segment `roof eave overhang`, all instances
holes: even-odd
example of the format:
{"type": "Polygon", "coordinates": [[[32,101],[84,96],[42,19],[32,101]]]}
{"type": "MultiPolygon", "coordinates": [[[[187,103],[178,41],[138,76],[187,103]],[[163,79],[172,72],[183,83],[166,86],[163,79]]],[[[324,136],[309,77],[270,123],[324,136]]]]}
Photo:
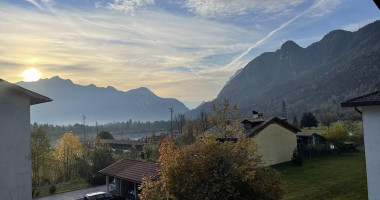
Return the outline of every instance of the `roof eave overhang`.
{"type": "Polygon", "coordinates": [[[371,106],[380,106],[380,102],[378,101],[373,101],[371,102],[345,102],[341,103],[341,107],[356,107],[371,106]]]}

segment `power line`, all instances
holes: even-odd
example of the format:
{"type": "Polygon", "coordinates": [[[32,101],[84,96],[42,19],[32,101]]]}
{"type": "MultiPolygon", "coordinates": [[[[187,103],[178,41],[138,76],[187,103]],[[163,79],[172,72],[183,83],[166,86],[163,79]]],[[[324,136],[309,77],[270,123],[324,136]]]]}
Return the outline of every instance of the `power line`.
{"type": "Polygon", "coordinates": [[[84,142],[86,142],[86,123],[85,125],[86,116],[84,115],[82,115],[83,119],[84,131],[84,142]]]}
{"type": "Polygon", "coordinates": [[[174,137],[173,136],[172,122],[172,118],[173,108],[171,107],[169,108],[170,112],[171,122],[171,127],[170,138],[174,137]]]}

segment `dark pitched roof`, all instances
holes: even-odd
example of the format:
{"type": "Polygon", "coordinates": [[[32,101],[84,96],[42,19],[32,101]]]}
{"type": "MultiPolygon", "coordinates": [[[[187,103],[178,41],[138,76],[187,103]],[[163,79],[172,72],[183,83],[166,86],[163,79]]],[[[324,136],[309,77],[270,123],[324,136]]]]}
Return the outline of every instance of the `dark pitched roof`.
{"type": "Polygon", "coordinates": [[[145,143],[144,141],[128,140],[123,140],[107,139],[100,139],[101,143],[106,144],[113,144],[130,145],[134,145],[138,146],[140,145],[144,145],[145,143]]]}
{"type": "Polygon", "coordinates": [[[33,105],[48,102],[52,101],[52,99],[34,92],[26,89],[17,85],[13,84],[2,79],[0,79],[0,91],[7,91],[14,92],[26,95],[27,96],[30,98],[30,105],[33,105]]]}
{"type": "Polygon", "coordinates": [[[317,133],[307,132],[299,132],[298,131],[297,136],[306,137],[310,137],[314,134],[315,134],[317,133]]]}
{"type": "MultiPolygon", "coordinates": [[[[243,129],[246,137],[252,137],[258,133],[269,125],[275,123],[295,133],[299,132],[300,130],[292,125],[288,123],[287,124],[286,118],[282,118],[270,116],[260,116],[262,117],[254,118],[246,118],[241,120],[241,124],[238,125],[238,127],[227,127],[227,129],[231,129],[236,128],[243,129]],[[249,123],[253,125],[252,128],[248,129],[244,129],[244,125],[242,125],[246,123],[249,123]]],[[[217,129],[213,127],[208,130],[203,134],[199,137],[203,137],[205,133],[207,133],[215,135],[219,135],[220,131],[217,129]]],[[[223,139],[237,139],[236,136],[229,136],[227,137],[223,137],[223,139]]]]}
{"type": "Polygon", "coordinates": [[[380,91],[379,91],[372,93],[357,97],[346,101],[342,103],[341,102],[341,107],[354,107],[365,106],[369,106],[380,105],[380,91]]]}
{"type": "Polygon", "coordinates": [[[152,175],[157,173],[157,169],[159,165],[157,163],[138,161],[139,160],[123,159],[99,171],[101,173],[110,176],[116,177],[121,179],[130,181],[138,183],[141,183],[143,178],[147,175],[152,174],[152,175]]]}
{"type": "MultiPolygon", "coordinates": [[[[247,136],[251,137],[255,135],[269,125],[273,123],[275,123],[287,129],[292,131],[292,132],[296,133],[301,130],[296,127],[290,124],[286,121],[286,118],[272,117],[263,117],[261,118],[256,118],[253,122],[255,125],[255,122],[262,120],[262,122],[260,123],[258,123],[250,129],[246,131],[247,136]]],[[[244,122],[245,120],[241,121],[244,122]]]]}

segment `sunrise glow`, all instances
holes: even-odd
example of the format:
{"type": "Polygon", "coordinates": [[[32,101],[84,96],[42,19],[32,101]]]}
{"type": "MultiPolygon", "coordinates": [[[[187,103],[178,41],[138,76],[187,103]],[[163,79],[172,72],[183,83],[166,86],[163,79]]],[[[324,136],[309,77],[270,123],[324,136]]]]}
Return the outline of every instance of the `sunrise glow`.
{"type": "Polygon", "coordinates": [[[20,75],[24,78],[24,81],[28,82],[32,82],[37,81],[42,77],[42,73],[37,70],[38,69],[32,68],[30,68],[26,70],[20,75]]]}

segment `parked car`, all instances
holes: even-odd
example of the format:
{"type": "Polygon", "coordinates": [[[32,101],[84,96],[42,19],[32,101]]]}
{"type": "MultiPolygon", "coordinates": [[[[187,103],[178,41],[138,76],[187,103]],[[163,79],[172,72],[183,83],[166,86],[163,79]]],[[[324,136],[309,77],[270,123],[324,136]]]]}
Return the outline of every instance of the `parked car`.
{"type": "Polygon", "coordinates": [[[111,193],[103,192],[96,192],[92,193],[86,194],[84,198],[82,199],[85,200],[124,200],[125,198],[120,196],[112,195],[111,193]]]}

